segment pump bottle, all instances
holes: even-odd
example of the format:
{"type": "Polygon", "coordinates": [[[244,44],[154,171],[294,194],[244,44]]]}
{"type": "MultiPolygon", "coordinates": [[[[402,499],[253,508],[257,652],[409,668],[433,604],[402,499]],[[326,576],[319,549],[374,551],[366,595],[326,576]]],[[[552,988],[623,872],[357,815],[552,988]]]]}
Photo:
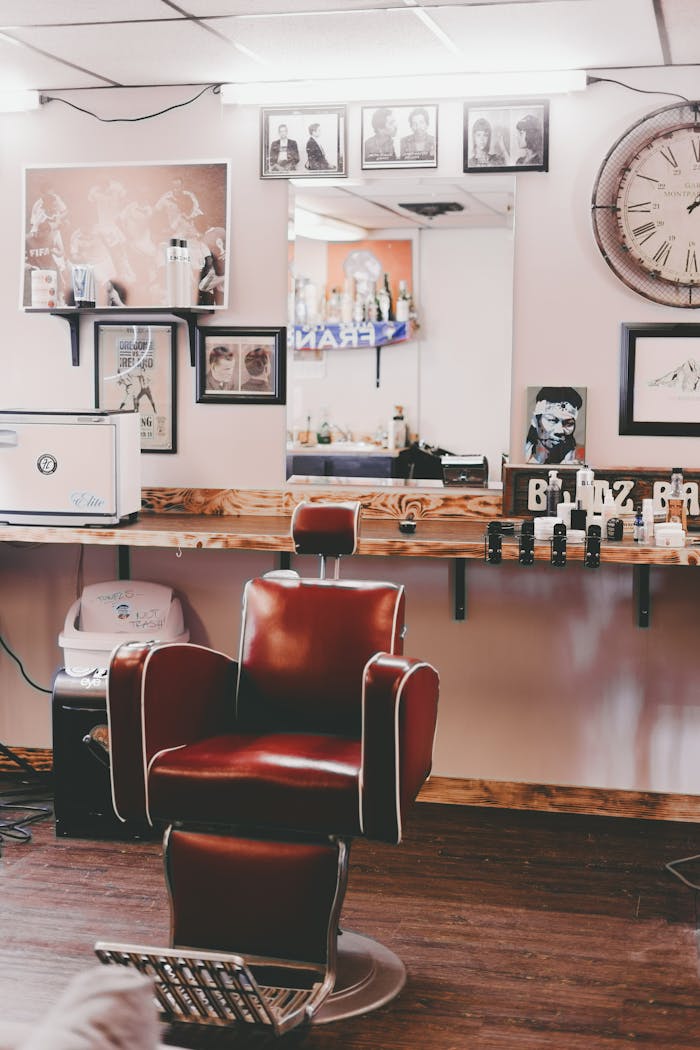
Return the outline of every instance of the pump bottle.
{"type": "Polygon", "coordinates": [[[545,491],[546,501],[546,515],[550,517],[556,517],[558,506],[562,499],[562,490],[561,481],[556,470],[550,470],[548,473],[548,483],[545,491]]]}
{"type": "Polygon", "coordinates": [[[687,531],[687,513],[685,497],[683,486],[683,476],[681,467],[673,467],[671,475],[671,486],[669,494],[667,497],[667,521],[679,521],[683,529],[687,531]]]}

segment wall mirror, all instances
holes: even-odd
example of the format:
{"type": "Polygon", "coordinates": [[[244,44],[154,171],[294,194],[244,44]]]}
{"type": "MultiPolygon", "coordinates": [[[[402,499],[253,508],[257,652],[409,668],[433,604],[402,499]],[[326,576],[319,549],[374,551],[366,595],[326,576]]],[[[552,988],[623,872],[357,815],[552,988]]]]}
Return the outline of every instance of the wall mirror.
{"type": "Polygon", "coordinates": [[[451,178],[405,176],[323,182],[291,179],[290,192],[287,477],[295,480],[308,476],[384,478],[404,476],[406,456],[397,470],[403,428],[407,438],[459,456],[482,455],[488,459],[490,482],[501,482],[501,456],[509,450],[515,177],[481,173],[451,178]],[[408,338],[385,343],[377,356],[368,332],[368,305],[374,300],[375,318],[382,321],[380,294],[387,274],[393,317],[399,309],[398,297],[410,295],[408,338]],[[359,346],[347,334],[357,328],[359,346]]]}

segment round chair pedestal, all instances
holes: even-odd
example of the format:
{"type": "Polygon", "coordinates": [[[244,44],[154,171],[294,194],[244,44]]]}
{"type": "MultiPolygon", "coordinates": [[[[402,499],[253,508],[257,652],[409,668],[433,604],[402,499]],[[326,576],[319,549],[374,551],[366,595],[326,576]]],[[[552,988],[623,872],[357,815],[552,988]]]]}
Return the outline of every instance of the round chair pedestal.
{"type": "Polygon", "coordinates": [[[343,932],[338,936],[337,975],[334,990],[312,1019],[312,1024],[323,1024],[370,1012],[386,1004],[400,992],[406,981],[406,970],[401,960],[386,947],[370,938],[351,932],[343,932]]]}

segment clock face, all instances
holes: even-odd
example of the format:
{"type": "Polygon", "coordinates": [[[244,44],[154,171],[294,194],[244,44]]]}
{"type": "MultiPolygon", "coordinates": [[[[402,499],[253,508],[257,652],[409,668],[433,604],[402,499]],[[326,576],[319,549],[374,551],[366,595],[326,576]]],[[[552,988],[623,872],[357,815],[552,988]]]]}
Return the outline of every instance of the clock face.
{"type": "Polygon", "coordinates": [[[627,131],[611,149],[600,170],[593,193],[593,222],[597,243],[607,263],[624,283],[646,298],[668,305],[695,308],[700,307],[700,103],[690,102],[669,106],[650,114],[627,131]]]}
{"type": "Polygon", "coordinates": [[[623,243],[640,266],[659,279],[686,284],[698,283],[698,261],[700,251],[700,127],[678,127],[661,136],[652,138],[631,160],[620,181],[617,197],[617,221],[623,243]]]}

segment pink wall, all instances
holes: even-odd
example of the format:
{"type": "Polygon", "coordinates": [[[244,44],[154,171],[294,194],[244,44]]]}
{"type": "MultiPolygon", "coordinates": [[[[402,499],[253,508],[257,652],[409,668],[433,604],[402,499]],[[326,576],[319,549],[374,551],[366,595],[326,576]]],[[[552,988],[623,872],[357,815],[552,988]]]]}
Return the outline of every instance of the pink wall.
{"type": "MultiPolygon", "coordinates": [[[[403,580],[408,592],[408,651],[435,661],[442,676],[442,697],[435,772],[442,775],[685,792],[700,791],[700,712],[692,657],[700,575],[693,569],[653,570],[652,626],[642,631],[633,624],[632,569],[604,567],[597,571],[467,564],[469,617],[462,623],[452,621],[447,562],[406,559],[359,559],[344,571],[403,580]]],[[[588,387],[588,451],[592,465],[700,465],[694,439],[619,438],[617,431],[619,328],[621,321],[691,321],[695,315],[650,304],[621,286],[600,257],[591,234],[589,207],[593,180],[604,154],[627,126],[668,99],[634,94],[612,85],[599,85],[580,95],[552,99],[550,172],[517,175],[511,453],[518,460],[525,419],[525,389],[544,382],[567,382],[588,387]]],[[[258,179],[257,112],[233,108],[222,112],[217,98],[206,96],[194,107],[142,124],[102,125],[67,109],[47,108],[34,115],[0,117],[2,138],[0,220],[6,250],[0,255],[0,306],[3,322],[0,386],[5,407],[82,407],[92,405],[91,324],[85,320],[81,367],[71,369],[65,322],[19,312],[22,164],[228,158],[232,172],[231,299],[225,323],[286,323],[286,184],[258,179]]],[[[180,454],[144,457],[144,484],[267,487],[282,485],[285,409],[194,405],[194,377],[180,339],[180,454]]],[[[4,583],[0,631],[38,681],[46,685],[61,659],[55,640],[76,590],[77,554],[75,547],[18,547],[0,544],[0,577],[4,583]]],[[[272,555],[186,550],[180,560],[170,551],[134,552],[132,574],[173,584],[184,596],[194,639],[235,653],[241,587],[246,578],[273,565],[272,555]]],[[[47,746],[50,741],[49,702],[22,682],[12,661],[0,654],[0,739],[9,744],[47,746]]],[[[148,113],[182,97],[181,91],[81,92],[80,104],[106,115],[148,113]]],[[[694,71],[620,72],[620,80],[693,95],[694,71]]],[[[441,144],[440,174],[460,172],[459,103],[446,104],[440,128],[455,127],[454,137],[441,144]]],[[[84,560],[85,583],[114,576],[114,551],[87,547],[84,560]]],[[[351,128],[350,158],[360,157],[355,128],[351,128]]]]}

